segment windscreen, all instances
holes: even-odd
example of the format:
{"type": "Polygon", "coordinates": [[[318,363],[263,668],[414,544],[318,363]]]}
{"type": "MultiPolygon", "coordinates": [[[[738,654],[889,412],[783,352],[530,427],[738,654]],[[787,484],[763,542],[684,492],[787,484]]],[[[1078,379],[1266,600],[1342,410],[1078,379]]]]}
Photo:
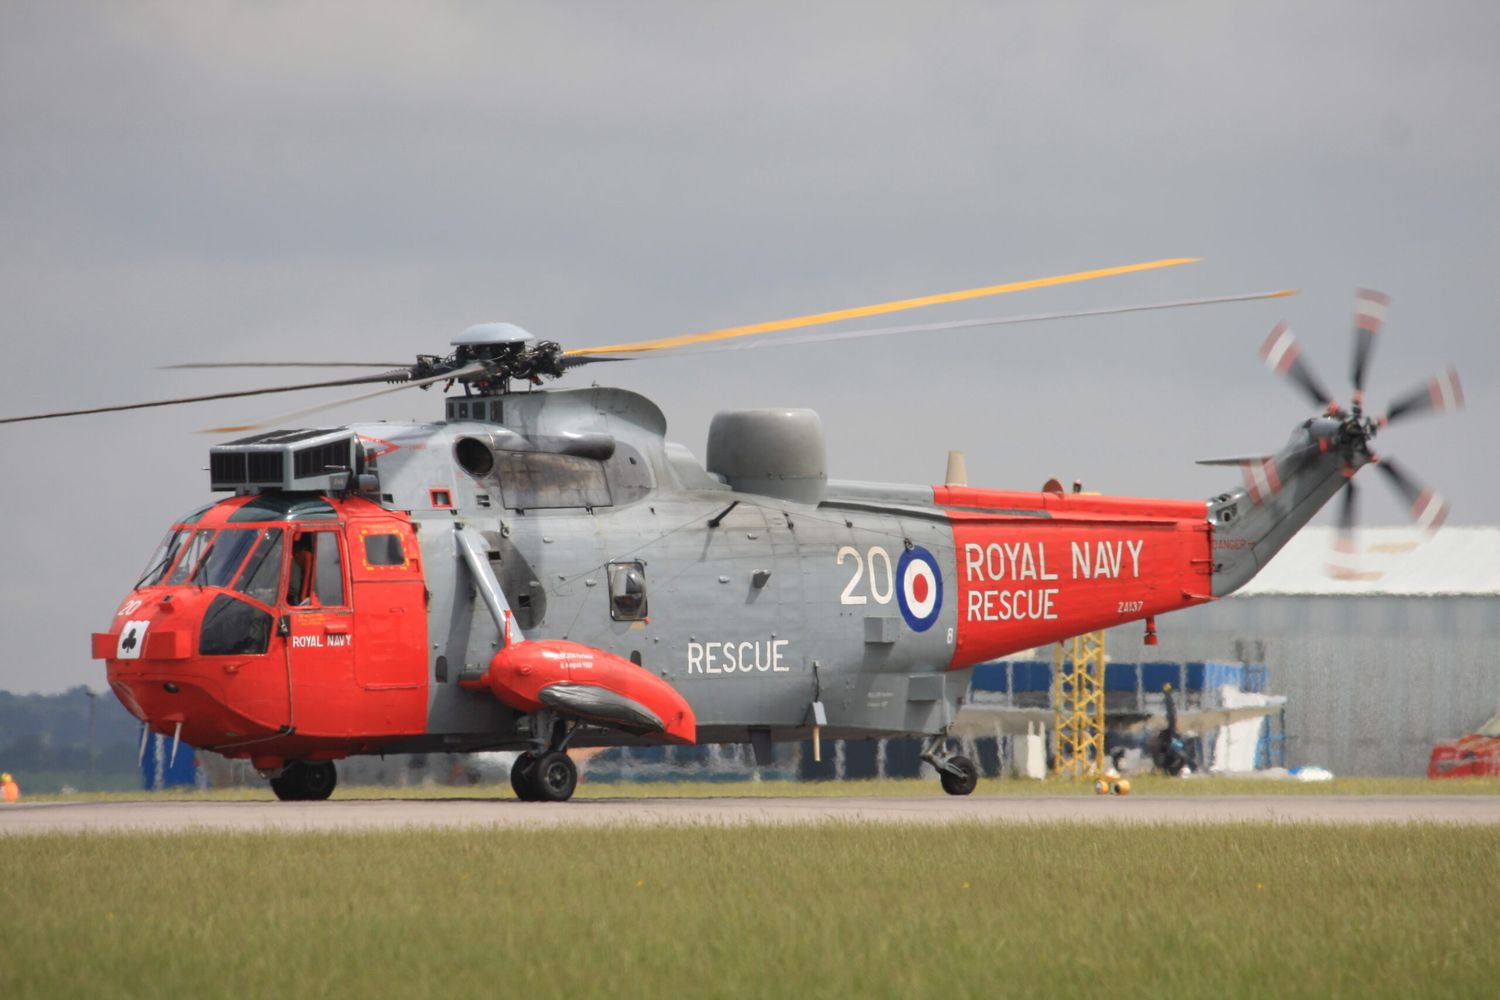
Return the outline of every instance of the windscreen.
{"type": "Polygon", "coordinates": [[[189,581],[193,585],[212,587],[228,587],[260,533],[254,529],[228,529],[220,532],[189,581]]]}
{"type": "Polygon", "coordinates": [[[171,529],[158,546],[136,584],[135,589],[159,584],[173,563],[190,533],[187,529],[171,529]]]}
{"type": "Polygon", "coordinates": [[[269,528],[262,531],[260,539],[240,575],[236,589],[250,597],[267,605],[275,605],[280,584],[283,540],[284,532],[278,528],[269,528]]]}
{"type": "Polygon", "coordinates": [[[166,582],[173,586],[181,585],[187,581],[190,575],[197,567],[210,547],[215,531],[204,529],[193,532],[191,537],[183,547],[183,551],[166,582]]]}

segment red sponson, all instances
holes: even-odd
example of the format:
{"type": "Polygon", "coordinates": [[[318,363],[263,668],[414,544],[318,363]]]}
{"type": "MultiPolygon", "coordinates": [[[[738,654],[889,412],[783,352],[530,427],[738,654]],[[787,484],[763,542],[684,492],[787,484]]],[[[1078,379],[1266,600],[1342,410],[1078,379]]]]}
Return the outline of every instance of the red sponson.
{"type": "Polygon", "coordinates": [[[515,642],[495,654],[483,681],[500,701],[520,711],[533,712],[545,707],[537,695],[550,685],[586,685],[601,688],[639,703],[662,719],[667,739],[688,744],[696,743],[696,720],[691,706],[669,683],[639,666],[604,650],[560,639],[515,642]]]}

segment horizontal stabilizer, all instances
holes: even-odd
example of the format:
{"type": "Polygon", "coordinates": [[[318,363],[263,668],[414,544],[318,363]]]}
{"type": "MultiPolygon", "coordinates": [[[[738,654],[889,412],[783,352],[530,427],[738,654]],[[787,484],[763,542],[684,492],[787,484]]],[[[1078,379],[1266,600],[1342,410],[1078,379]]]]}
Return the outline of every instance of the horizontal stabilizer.
{"type": "Polygon", "coordinates": [[[1248,463],[1263,463],[1270,460],[1273,456],[1266,454],[1213,458],[1196,460],[1196,464],[1207,466],[1241,466],[1248,463]]]}

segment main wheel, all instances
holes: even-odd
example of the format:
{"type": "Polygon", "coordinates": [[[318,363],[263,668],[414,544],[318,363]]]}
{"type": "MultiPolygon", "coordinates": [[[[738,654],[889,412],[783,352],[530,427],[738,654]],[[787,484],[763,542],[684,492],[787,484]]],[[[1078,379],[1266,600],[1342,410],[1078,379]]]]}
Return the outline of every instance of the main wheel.
{"type": "Polygon", "coordinates": [[[979,774],[977,766],[968,758],[962,755],[951,757],[947,763],[961,773],[956,774],[946,770],[939,771],[940,781],[944,791],[951,795],[967,795],[973,792],[977,785],[979,774]]]}
{"type": "Polygon", "coordinates": [[[577,769],[569,756],[563,751],[549,751],[541,756],[537,763],[533,786],[540,801],[560,802],[567,801],[574,793],[577,783],[577,769]]]}
{"type": "Polygon", "coordinates": [[[299,801],[305,799],[306,795],[301,782],[302,772],[300,765],[295,762],[285,766],[280,775],[270,779],[269,785],[280,801],[299,801]]]}
{"type": "Polygon", "coordinates": [[[538,760],[535,752],[527,751],[520,754],[512,765],[510,776],[511,785],[518,799],[522,801],[539,801],[539,794],[535,786],[535,782],[538,760]]]}
{"type": "Polygon", "coordinates": [[[321,801],[329,799],[337,784],[337,771],[333,761],[303,762],[301,768],[302,774],[301,781],[304,800],[321,801]]]}

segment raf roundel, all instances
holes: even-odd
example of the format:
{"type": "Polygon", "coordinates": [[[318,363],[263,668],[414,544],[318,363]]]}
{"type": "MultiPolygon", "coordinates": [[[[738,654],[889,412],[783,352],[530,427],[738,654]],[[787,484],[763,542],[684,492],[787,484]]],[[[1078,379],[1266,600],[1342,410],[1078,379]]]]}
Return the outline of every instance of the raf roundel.
{"type": "Polygon", "coordinates": [[[933,555],[923,547],[915,546],[905,551],[900,558],[897,569],[899,607],[908,626],[916,632],[926,631],[935,623],[942,607],[943,585],[940,569],[933,555]]]}

